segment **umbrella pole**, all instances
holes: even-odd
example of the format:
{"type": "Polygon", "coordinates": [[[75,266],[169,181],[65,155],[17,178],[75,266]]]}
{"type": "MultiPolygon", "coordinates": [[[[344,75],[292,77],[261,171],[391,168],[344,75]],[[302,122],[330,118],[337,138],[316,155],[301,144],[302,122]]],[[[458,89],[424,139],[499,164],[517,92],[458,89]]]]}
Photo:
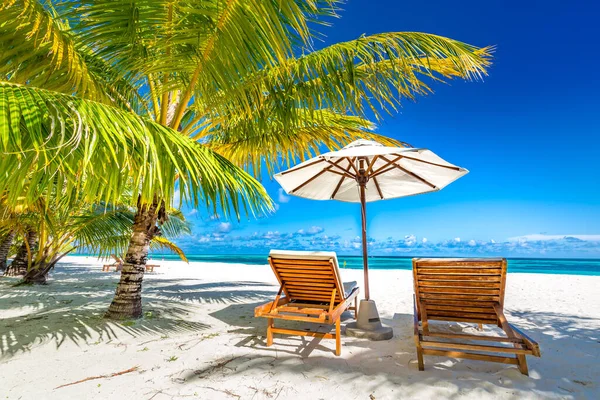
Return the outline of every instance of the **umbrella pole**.
{"type": "Polygon", "coordinates": [[[371,340],[387,340],[393,338],[393,331],[391,327],[382,325],[375,302],[370,298],[368,275],[368,258],[367,243],[366,220],[366,198],[365,194],[367,179],[359,180],[362,217],[362,233],[363,255],[364,271],[365,299],[360,301],[360,306],[356,322],[353,322],[346,325],[346,335],[362,338],[367,338],[371,340]]]}
{"type": "Polygon", "coordinates": [[[362,217],[362,239],[363,261],[364,273],[365,295],[365,299],[368,300],[370,299],[369,285],[368,274],[368,259],[367,242],[366,219],[366,207],[365,184],[360,183],[360,188],[361,209],[362,217]]]}

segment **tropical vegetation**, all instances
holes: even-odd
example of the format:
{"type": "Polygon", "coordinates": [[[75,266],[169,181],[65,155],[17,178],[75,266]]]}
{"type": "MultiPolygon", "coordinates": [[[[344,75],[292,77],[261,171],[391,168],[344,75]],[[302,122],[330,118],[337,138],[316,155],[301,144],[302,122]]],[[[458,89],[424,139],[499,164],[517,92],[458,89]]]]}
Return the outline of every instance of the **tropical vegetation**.
{"type": "MultiPolygon", "coordinates": [[[[0,9],[0,173],[0,191],[7,207],[45,207],[40,216],[66,204],[85,204],[86,212],[98,213],[98,204],[126,204],[135,208],[123,270],[108,316],[114,318],[141,317],[141,285],[150,243],[159,234],[177,192],[183,201],[237,217],[269,213],[273,204],[258,181],[265,167],[268,175],[281,166],[311,155],[322,147],[335,148],[357,138],[375,138],[385,143],[399,143],[375,134],[372,121],[398,109],[402,100],[430,93],[432,82],[456,78],[477,79],[484,75],[490,62],[490,48],[480,48],[441,36],[412,32],[380,33],[316,49],[317,29],[338,15],[338,0],[96,0],[92,2],[29,0],[3,0],[0,9]]],[[[35,222],[19,235],[44,231],[35,222]]]]}

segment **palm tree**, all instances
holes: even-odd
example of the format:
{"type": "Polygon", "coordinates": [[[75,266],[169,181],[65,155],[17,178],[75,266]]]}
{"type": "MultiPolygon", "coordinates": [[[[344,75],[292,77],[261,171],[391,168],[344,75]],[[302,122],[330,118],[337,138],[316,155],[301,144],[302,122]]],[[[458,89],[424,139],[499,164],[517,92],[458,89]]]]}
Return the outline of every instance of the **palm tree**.
{"type": "MultiPolygon", "coordinates": [[[[382,33],[313,51],[314,27],[336,14],[337,0],[207,0],[200,2],[172,0],[102,0],[86,3],[75,1],[7,0],[0,16],[0,73],[5,81],[24,84],[39,98],[60,97],[57,91],[86,106],[74,115],[66,106],[58,119],[89,117],[89,129],[99,129],[97,122],[106,122],[106,103],[118,109],[119,119],[142,124],[153,144],[174,139],[173,131],[181,132],[178,144],[187,149],[189,138],[201,144],[205,153],[210,148],[259,175],[262,162],[270,172],[280,164],[308,156],[320,146],[337,147],[357,138],[376,137],[366,116],[371,112],[380,119],[379,108],[392,113],[402,100],[431,92],[429,83],[453,78],[476,79],[486,73],[491,51],[439,36],[412,32],[382,33]]],[[[188,197],[207,180],[195,182],[193,173],[179,173],[193,158],[191,150],[166,174],[161,171],[155,156],[168,158],[169,150],[160,148],[134,177],[141,186],[134,226],[120,282],[108,315],[116,318],[141,316],[141,282],[150,239],[158,232],[164,202],[170,201],[176,177],[188,186],[188,197]],[[164,177],[158,184],[148,177],[164,177]]],[[[100,185],[86,179],[82,188],[97,196],[115,196],[123,171],[115,168],[100,185]]],[[[211,200],[225,192],[238,218],[238,193],[245,192],[228,178],[212,184],[211,200]]],[[[210,176],[229,178],[235,170],[225,159],[211,165],[210,176]]],[[[111,158],[109,150],[89,155],[96,161],[85,164],[88,174],[97,176],[97,162],[111,158]]],[[[62,168],[63,154],[53,157],[64,180],[73,169],[62,168]]],[[[262,198],[254,186],[246,204],[255,204],[262,198]]],[[[31,145],[38,151],[46,144],[41,133],[31,145]]],[[[22,87],[3,83],[3,87],[14,96],[22,87]]],[[[47,183],[33,167],[32,181],[47,183]]],[[[104,144],[110,149],[118,139],[112,135],[104,144]]],[[[206,162],[195,160],[204,177],[206,162]]],[[[18,161],[0,163],[3,172],[18,161]]],[[[9,120],[0,103],[0,120],[9,120]]],[[[134,133],[136,144],[144,141],[134,133]]],[[[0,184],[0,189],[17,187],[0,184]]]]}
{"type": "MultiPolygon", "coordinates": [[[[23,283],[30,283],[45,284],[49,271],[65,256],[77,250],[87,251],[106,258],[109,254],[124,254],[128,244],[135,213],[135,209],[122,205],[87,204],[75,196],[71,199],[64,197],[50,208],[41,200],[26,211],[0,219],[0,233],[17,234],[23,237],[23,242],[13,263],[9,269],[11,276],[23,275],[23,283]],[[36,231],[32,233],[31,226],[36,226],[36,231]]],[[[186,260],[182,251],[170,240],[183,234],[191,234],[190,227],[179,210],[170,209],[163,231],[165,235],[155,237],[150,246],[158,249],[172,250],[186,260]]]]}

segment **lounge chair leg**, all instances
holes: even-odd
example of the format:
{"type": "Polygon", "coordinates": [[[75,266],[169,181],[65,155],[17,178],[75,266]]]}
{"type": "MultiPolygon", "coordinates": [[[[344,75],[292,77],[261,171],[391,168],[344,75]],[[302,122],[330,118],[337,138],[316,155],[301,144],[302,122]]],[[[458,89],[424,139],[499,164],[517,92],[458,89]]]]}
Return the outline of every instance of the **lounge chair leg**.
{"type": "Polygon", "coordinates": [[[417,352],[418,366],[419,371],[424,371],[424,361],[423,356],[422,349],[419,345],[417,348],[417,352]]]}
{"type": "Polygon", "coordinates": [[[354,319],[357,320],[358,306],[358,296],[356,296],[354,302],[354,319]]]}
{"type": "Polygon", "coordinates": [[[524,375],[528,376],[528,368],[526,359],[525,355],[517,355],[517,365],[519,369],[520,372],[524,375]]]}
{"type": "Polygon", "coordinates": [[[336,322],[336,332],[335,336],[336,340],[336,356],[340,356],[341,354],[341,318],[337,318],[339,319],[336,322]]]}
{"type": "Polygon", "coordinates": [[[478,329],[479,331],[483,331],[483,324],[481,323],[478,324],[478,329]]]}
{"type": "Polygon", "coordinates": [[[267,331],[267,347],[271,346],[273,343],[273,335],[272,330],[274,322],[275,321],[271,318],[268,318],[267,331]]]}

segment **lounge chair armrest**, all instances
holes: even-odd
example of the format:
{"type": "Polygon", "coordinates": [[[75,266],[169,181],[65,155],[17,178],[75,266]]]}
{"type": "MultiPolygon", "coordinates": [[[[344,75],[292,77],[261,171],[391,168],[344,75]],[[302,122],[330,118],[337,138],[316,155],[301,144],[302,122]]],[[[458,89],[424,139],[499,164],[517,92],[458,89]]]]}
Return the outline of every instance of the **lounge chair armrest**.
{"type": "Polygon", "coordinates": [[[541,357],[541,352],[539,346],[539,344],[522,331],[511,324],[509,324],[511,328],[517,337],[523,340],[532,351],[534,356],[539,357],[541,357]]]}
{"type": "Polygon", "coordinates": [[[414,308],[413,315],[414,327],[414,331],[415,339],[418,339],[419,335],[419,322],[418,317],[417,302],[416,295],[413,295],[413,304],[414,308]]]}
{"type": "Polygon", "coordinates": [[[534,356],[540,357],[541,353],[539,348],[539,344],[524,333],[520,330],[509,324],[504,314],[502,306],[495,304],[494,309],[503,328],[508,337],[513,337],[520,338],[533,353],[534,356]]]}
{"type": "Polygon", "coordinates": [[[332,310],[327,316],[330,322],[334,322],[341,317],[341,315],[347,308],[351,306],[352,303],[360,291],[358,287],[355,287],[349,295],[332,310]]]}
{"type": "Polygon", "coordinates": [[[276,308],[280,306],[288,303],[289,301],[286,297],[282,297],[284,298],[281,298],[277,301],[272,301],[256,307],[254,313],[254,317],[258,317],[269,314],[273,307],[276,308]]]}

